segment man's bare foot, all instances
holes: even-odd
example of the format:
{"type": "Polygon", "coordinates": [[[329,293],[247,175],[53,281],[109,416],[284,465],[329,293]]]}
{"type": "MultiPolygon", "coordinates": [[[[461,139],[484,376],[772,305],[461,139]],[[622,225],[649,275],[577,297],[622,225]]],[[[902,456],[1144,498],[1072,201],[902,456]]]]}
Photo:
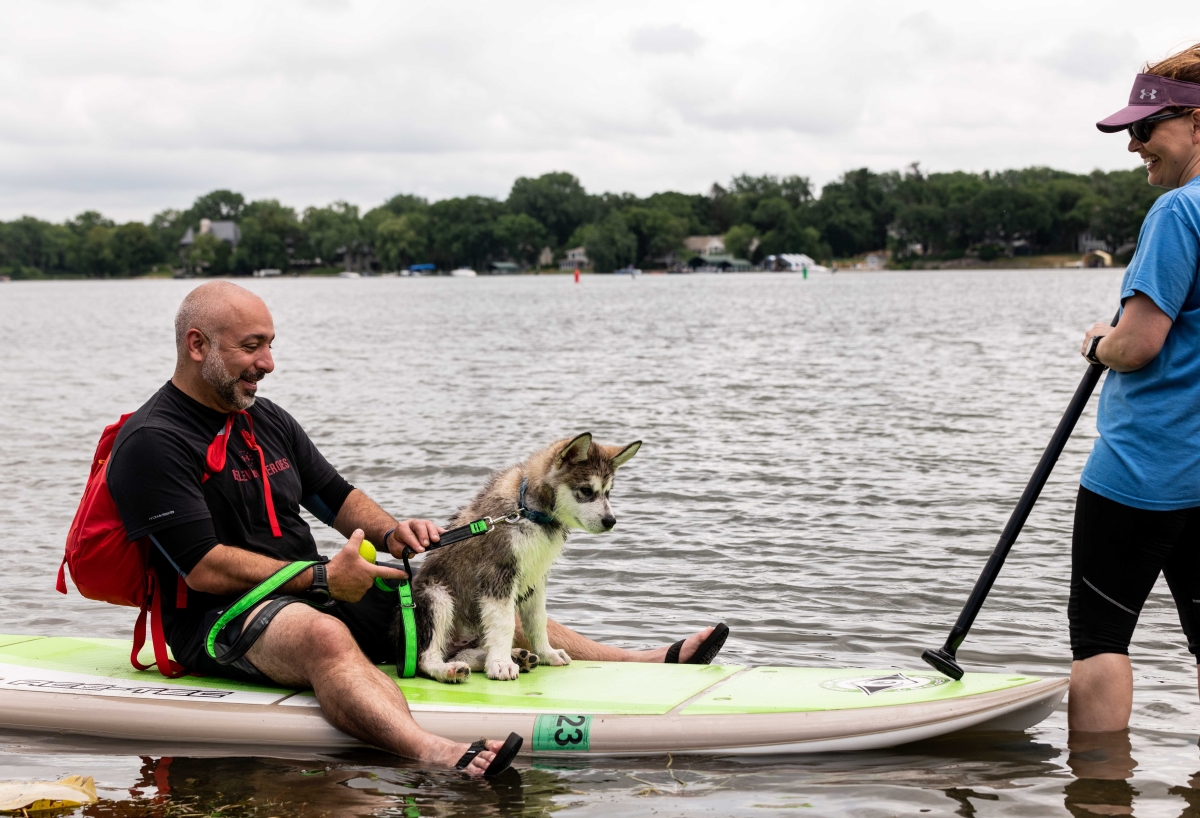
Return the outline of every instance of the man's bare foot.
{"type": "MultiPolygon", "coordinates": [[[[679,663],[684,664],[694,655],[702,643],[712,634],[714,627],[710,626],[688,637],[681,648],[679,656],[679,663]]],[[[651,663],[661,663],[665,661],[669,646],[643,651],[629,651],[632,656],[629,661],[651,663]]]]}
{"type": "MultiPolygon", "coordinates": [[[[448,769],[454,769],[459,760],[469,749],[469,744],[458,743],[439,737],[433,737],[436,741],[430,742],[428,755],[420,759],[448,769]]],[[[465,773],[473,777],[481,777],[495,756],[504,744],[504,740],[487,740],[486,745],[487,749],[477,754],[461,772],[465,773]]]]}

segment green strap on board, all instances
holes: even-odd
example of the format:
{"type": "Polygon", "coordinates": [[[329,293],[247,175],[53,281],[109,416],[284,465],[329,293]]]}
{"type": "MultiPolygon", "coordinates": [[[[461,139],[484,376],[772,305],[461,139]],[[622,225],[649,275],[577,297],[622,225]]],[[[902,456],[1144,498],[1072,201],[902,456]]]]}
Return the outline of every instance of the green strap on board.
{"type": "Polygon", "coordinates": [[[398,586],[394,588],[389,585],[387,580],[377,577],[375,583],[377,587],[388,592],[395,591],[398,597],[401,625],[397,635],[398,640],[396,662],[397,674],[399,678],[412,678],[416,677],[418,648],[417,641],[417,631],[415,619],[415,604],[409,579],[400,580],[398,586]]]}
{"type": "Polygon", "coordinates": [[[397,655],[397,673],[402,678],[414,678],[416,674],[417,662],[417,632],[415,620],[415,605],[410,582],[406,579],[401,581],[398,588],[399,601],[404,644],[403,666],[401,668],[401,657],[397,655]]]}
{"type": "MultiPolygon", "coordinates": [[[[374,584],[378,589],[389,592],[395,590],[398,595],[401,623],[397,638],[396,664],[398,678],[414,678],[416,674],[418,649],[415,616],[415,606],[410,579],[401,580],[395,589],[381,577],[375,577],[374,584]]],[[[487,533],[493,526],[487,517],[442,533],[438,542],[425,547],[427,552],[487,533]]],[[[407,558],[415,552],[406,545],[401,554],[405,571],[411,579],[412,572],[407,558]]],[[[364,545],[371,545],[369,561],[375,562],[376,549],[367,540],[363,540],[364,545]]]]}
{"type": "Polygon", "coordinates": [[[218,618],[208,633],[205,648],[211,658],[216,659],[216,640],[219,634],[231,621],[256,605],[265,598],[299,574],[316,564],[316,561],[301,561],[291,563],[278,571],[242,596],[218,618]]]}

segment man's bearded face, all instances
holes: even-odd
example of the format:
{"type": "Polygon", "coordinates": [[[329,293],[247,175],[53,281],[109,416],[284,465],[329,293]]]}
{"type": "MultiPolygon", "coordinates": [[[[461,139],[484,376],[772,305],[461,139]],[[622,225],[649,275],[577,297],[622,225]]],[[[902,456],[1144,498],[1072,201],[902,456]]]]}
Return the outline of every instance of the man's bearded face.
{"type": "Polygon", "coordinates": [[[268,372],[252,367],[237,374],[230,373],[214,342],[210,344],[210,349],[203,362],[200,375],[217,393],[223,402],[240,410],[247,410],[256,402],[256,392],[252,387],[248,387],[246,383],[257,384],[268,372]]]}

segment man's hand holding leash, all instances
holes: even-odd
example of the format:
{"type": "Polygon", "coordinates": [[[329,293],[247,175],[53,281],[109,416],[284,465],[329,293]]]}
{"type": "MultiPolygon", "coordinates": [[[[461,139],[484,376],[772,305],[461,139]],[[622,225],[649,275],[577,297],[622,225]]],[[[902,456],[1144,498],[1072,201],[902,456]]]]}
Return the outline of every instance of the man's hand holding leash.
{"type": "Polygon", "coordinates": [[[401,557],[406,546],[415,552],[420,553],[432,543],[437,543],[446,530],[429,520],[411,519],[400,522],[384,536],[383,546],[395,557],[401,557]]]}

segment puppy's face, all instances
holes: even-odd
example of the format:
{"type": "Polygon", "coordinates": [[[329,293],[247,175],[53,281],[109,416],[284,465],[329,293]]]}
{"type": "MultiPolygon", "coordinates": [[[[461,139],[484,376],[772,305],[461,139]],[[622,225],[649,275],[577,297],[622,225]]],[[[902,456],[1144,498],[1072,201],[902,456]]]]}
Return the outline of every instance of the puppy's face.
{"type": "Polygon", "coordinates": [[[641,444],[640,440],[624,447],[599,445],[592,442],[591,435],[585,433],[567,443],[556,459],[556,466],[551,476],[555,486],[556,499],[554,516],[567,527],[584,530],[590,533],[602,533],[612,529],[617,522],[609,501],[616,469],[635,455],[641,444]]]}

